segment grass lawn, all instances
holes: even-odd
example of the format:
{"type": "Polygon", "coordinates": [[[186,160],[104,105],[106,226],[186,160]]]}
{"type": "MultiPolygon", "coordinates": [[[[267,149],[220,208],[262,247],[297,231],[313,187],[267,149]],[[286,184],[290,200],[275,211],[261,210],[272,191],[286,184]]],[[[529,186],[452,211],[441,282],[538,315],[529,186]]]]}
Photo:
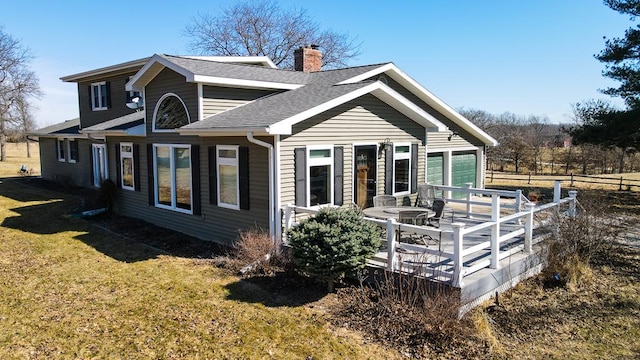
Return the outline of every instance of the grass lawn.
{"type": "Polygon", "coordinates": [[[23,358],[214,358],[218,359],[259,358],[321,359],[328,358],[395,358],[397,353],[371,345],[363,345],[358,336],[337,336],[319,313],[307,307],[268,306],[271,295],[256,286],[224,273],[213,266],[210,261],[164,255],[153,249],[97,228],[87,221],[63,218],[62,215],[78,204],[78,198],[27,186],[12,179],[0,179],[0,331],[0,359],[23,358]]]}

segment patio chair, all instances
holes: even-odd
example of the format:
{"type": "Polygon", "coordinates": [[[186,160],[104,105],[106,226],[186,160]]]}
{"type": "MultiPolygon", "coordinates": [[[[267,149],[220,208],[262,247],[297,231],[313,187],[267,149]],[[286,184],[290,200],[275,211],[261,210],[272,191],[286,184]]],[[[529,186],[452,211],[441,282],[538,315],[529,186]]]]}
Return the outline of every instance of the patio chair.
{"type": "Polygon", "coordinates": [[[22,176],[26,176],[30,175],[31,171],[26,164],[23,164],[18,172],[18,174],[22,176]]]}
{"type": "Polygon", "coordinates": [[[435,197],[435,190],[433,185],[427,184],[426,183],[418,186],[417,195],[415,205],[416,207],[431,208],[435,197]]]}
{"type": "Polygon", "coordinates": [[[379,195],[373,197],[373,205],[374,207],[385,206],[395,206],[397,205],[397,201],[395,197],[391,195],[379,195]]]}
{"type": "Polygon", "coordinates": [[[445,211],[450,212],[451,216],[451,220],[453,221],[454,213],[453,209],[445,207],[445,200],[441,198],[436,198],[438,199],[434,199],[433,204],[431,209],[435,212],[435,215],[429,218],[428,219],[428,225],[434,226],[440,228],[440,221],[444,216],[445,211]]]}

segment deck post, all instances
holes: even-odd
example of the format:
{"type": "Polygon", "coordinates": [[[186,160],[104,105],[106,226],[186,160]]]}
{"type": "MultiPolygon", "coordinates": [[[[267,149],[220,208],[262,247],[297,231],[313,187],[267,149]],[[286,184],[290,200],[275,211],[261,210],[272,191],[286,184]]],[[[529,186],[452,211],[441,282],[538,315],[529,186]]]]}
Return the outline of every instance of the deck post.
{"type": "Polygon", "coordinates": [[[500,244],[499,240],[500,234],[500,196],[495,192],[492,196],[492,207],[491,220],[493,224],[491,228],[491,263],[490,267],[493,269],[500,269],[499,258],[500,244]]]}
{"type": "Polygon", "coordinates": [[[396,268],[396,242],[395,244],[396,233],[394,224],[396,223],[394,219],[388,219],[386,223],[387,241],[387,255],[388,253],[387,265],[388,269],[393,272],[396,268]]]}
{"type": "Polygon", "coordinates": [[[524,253],[532,253],[532,246],[534,223],[534,218],[535,208],[536,204],[532,203],[526,203],[525,205],[527,213],[525,220],[524,253]]]}
{"type": "Polygon", "coordinates": [[[466,200],[467,204],[466,209],[468,219],[469,218],[473,218],[472,214],[471,216],[472,209],[471,198],[472,198],[470,190],[473,184],[470,182],[466,183],[465,182],[465,186],[468,191],[466,193],[466,200]]]}
{"type": "Polygon", "coordinates": [[[283,243],[289,243],[286,239],[286,235],[287,231],[291,228],[291,226],[292,208],[290,204],[286,204],[285,206],[284,223],[285,230],[283,233],[283,243]]]}
{"type": "Polygon", "coordinates": [[[523,193],[521,189],[517,189],[516,192],[515,205],[515,209],[514,213],[517,213],[521,211],[522,209],[522,193],[523,193]]]}
{"type": "Polygon", "coordinates": [[[569,216],[573,218],[576,214],[577,196],[577,191],[573,190],[571,191],[569,191],[568,194],[571,199],[570,203],[569,204],[569,216]]]}
{"type": "Polygon", "coordinates": [[[553,202],[555,203],[559,203],[561,198],[561,180],[555,180],[554,187],[554,197],[553,202]]]}
{"type": "Polygon", "coordinates": [[[453,253],[454,257],[453,260],[454,264],[453,281],[453,286],[462,288],[463,284],[463,265],[464,267],[463,258],[463,234],[462,232],[465,226],[465,223],[453,223],[451,224],[453,231],[453,253]]]}

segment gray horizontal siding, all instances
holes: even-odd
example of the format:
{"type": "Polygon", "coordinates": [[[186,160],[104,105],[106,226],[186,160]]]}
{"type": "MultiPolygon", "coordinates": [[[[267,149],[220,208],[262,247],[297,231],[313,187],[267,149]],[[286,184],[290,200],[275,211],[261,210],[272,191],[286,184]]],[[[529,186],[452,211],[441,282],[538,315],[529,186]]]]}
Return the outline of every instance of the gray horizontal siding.
{"type": "Polygon", "coordinates": [[[479,144],[474,145],[465,138],[461,136],[452,136],[450,141],[448,138],[451,133],[449,132],[442,132],[438,133],[430,132],[427,135],[427,145],[429,152],[436,150],[442,151],[443,150],[447,150],[468,149],[473,147],[477,147],[479,144]]]}
{"type": "MultiPolygon", "coordinates": [[[[184,137],[170,134],[156,135],[153,143],[174,143],[199,145],[200,155],[200,193],[192,196],[200,196],[202,215],[190,215],[149,205],[148,196],[148,191],[150,184],[147,177],[148,172],[147,163],[147,146],[143,139],[134,139],[134,143],[139,144],[140,148],[139,164],[140,172],[140,192],[118,189],[116,205],[119,214],[142,219],[151,223],[190,235],[205,240],[228,245],[237,238],[238,231],[257,227],[268,231],[268,149],[249,143],[244,137],[232,138],[208,138],[184,137]],[[208,147],[221,144],[249,146],[249,172],[250,206],[249,210],[235,210],[222,208],[210,203],[209,188],[208,147]]],[[[117,142],[131,142],[131,138],[117,138],[109,138],[109,154],[110,174],[116,174],[115,154],[117,142]]],[[[273,142],[266,138],[262,138],[263,141],[273,142]]]]}
{"type": "Polygon", "coordinates": [[[42,178],[60,183],[64,185],[72,185],[82,187],[92,187],[91,178],[92,167],[91,164],[91,142],[84,139],[77,139],[78,143],[78,161],[75,163],[69,163],[69,155],[67,149],[67,140],[65,140],[65,162],[59,161],[57,157],[56,138],[39,137],[39,147],[41,167],[41,174],[42,178]]]}
{"type": "MultiPolygon", "coordinates": [[[[353,144],[378,144],[387,139],[396,143],[419,143],[419,151],[418,182],[424,182],[425,149],[424,145],[425,129],[421,126],[370,94],[357,99],[295,125],[290,136],[282,137],[280,149],[281,185],[281,204],[295,204],[294,157],[294,149],[308,145],[325,145],[344,146],[344,203],[347,204],[353,201],[353,144]]],[[[385,160],[383,156],[378,159],[377,183],[378,187],[378,194],[384,194],[384,176],[385,160]]]]}
{"type": "Polygon", "coordinates": [[[78,91],[79,111],[81,122],[81,128],[85,128],[96,124],[129,114],[135,111],[125,106],[129,94],[125,89],[125,85],[129,78],[137,72],[134,71],[129,72],[102,78],[103,79],[78,83],[78,91]],[[106,110],[92,111],[90,92],[90,87],[93,82],[108,81],[110,84],[110,91],[111,107],[106,110]]]}
{"type": "Polygon", "coordinates": [[[204,118],[242,105],[275,92],[269,91],[253,89],[243,89],[209,86],[204,85],[203,88],[203,99],[202,103],[203,109],[203,114],[204,118]]]}

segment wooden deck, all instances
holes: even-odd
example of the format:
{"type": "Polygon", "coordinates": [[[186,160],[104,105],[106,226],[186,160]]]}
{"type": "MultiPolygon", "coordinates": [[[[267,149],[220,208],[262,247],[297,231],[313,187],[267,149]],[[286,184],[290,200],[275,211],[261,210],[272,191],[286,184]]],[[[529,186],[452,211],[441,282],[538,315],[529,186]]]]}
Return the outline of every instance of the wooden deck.
{"type": "MultiPolygon", "coordinates": [[[[392,219],[385,220],[364,218],[384,228],[386,233],[381,249],[368,263],[373,275],[388,272],[408,274],[456,289],[460,294],[464,312],[498,292],[504,291],[523,279],[542,271],[544,253],[543,240],[554,234],[557,227],[557,216],[575,214],[577,193],[571,190],[568,197],[562,199],[560,185],[558,181],[554,190],[554,200],[550,203],[541,205],[532,203],[522,196],[522,191],[511,191],[436,186],[443,191],[467,192],[468,196],[464,199],[448,199],[448,206],[453,207],[453,216],[447,216],[440,219],[440,228],[402,224],[392,219]]],[[[291,226],[295,221],[295,214],[310,215],[319,210],[288,206],[285,212],[285,228],[291,226]]]]}

